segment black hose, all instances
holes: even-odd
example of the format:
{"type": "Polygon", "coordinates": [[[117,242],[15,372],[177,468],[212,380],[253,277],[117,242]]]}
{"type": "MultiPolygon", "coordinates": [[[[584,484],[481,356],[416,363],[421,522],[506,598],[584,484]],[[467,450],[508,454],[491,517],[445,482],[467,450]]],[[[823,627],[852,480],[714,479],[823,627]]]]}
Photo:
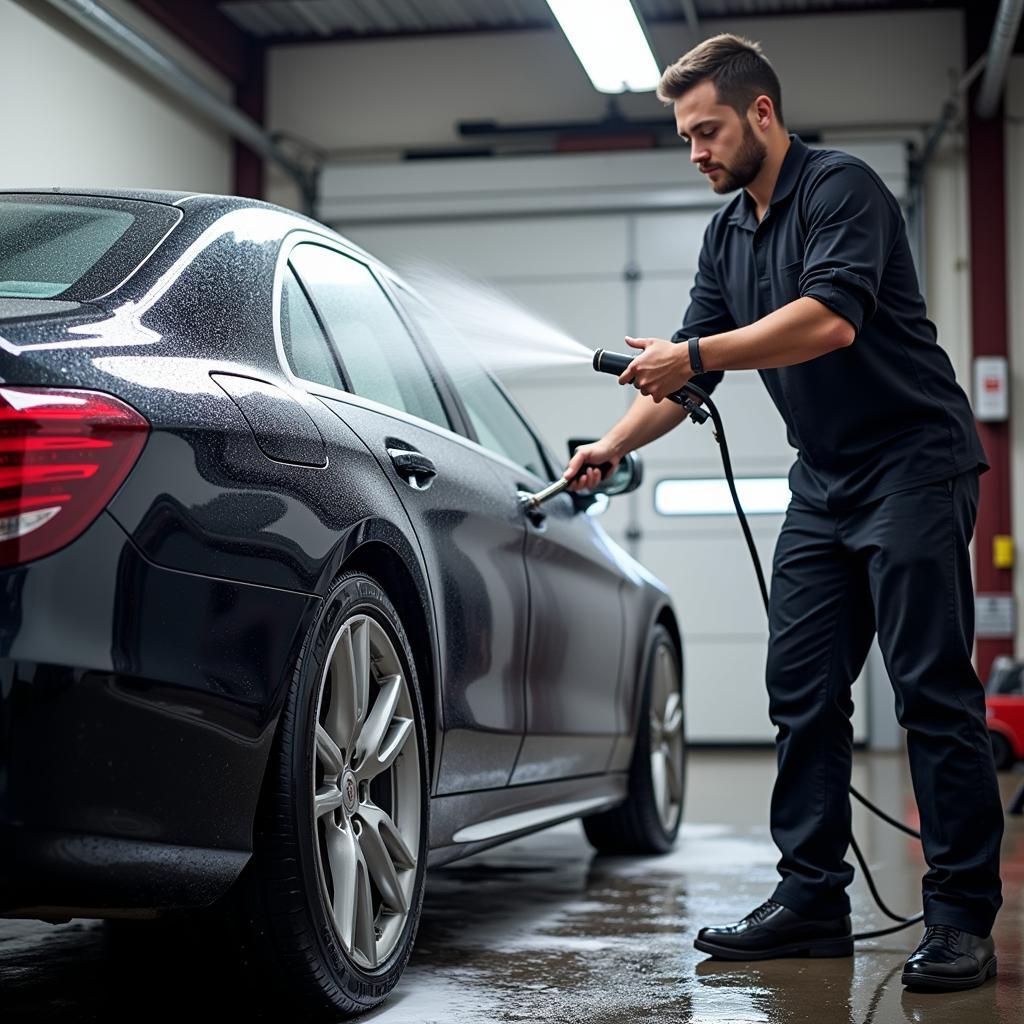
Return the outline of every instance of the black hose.
{"type": "MultiPolygon", "coordinates": [[[[699,404],[706,406],[714,425],[714,436],[719,445],[725,476],[737,516],[750,553],[766,613],[769,607],[768,589],[754,540],[737,492],[722,419],[720,413],[708,394],[696,385],[687,382],[681,391],[669,396],[674,401],[683,406],[695,422],[704,423],[707,418],[699,404]]],[[[882,899],[859,846],[851,833],[850,844],[873,898],[884,915],[899,923],[889,928],[853,934],[853,940],[871,939],[900,931],[924,920],[922,912],[907,918],[890,910],[882,899]]],[[[851,785],[850,794],[888,824],[911,836],[920,840],[920,833],[896,820],[869,801],[851,785]]]]}

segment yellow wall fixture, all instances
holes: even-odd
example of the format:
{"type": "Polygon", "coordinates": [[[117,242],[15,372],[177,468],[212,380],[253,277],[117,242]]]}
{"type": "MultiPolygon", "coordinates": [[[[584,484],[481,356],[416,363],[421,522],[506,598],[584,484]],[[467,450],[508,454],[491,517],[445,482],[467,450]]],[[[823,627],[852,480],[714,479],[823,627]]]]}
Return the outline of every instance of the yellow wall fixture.
{"type": "Polygon", "coordinates": [[[1012,568],[1014,564],[1014,545],[1012,535],[994,535],[993,540],[993,564],[995,568],[1002,569],[1012,568]]]}

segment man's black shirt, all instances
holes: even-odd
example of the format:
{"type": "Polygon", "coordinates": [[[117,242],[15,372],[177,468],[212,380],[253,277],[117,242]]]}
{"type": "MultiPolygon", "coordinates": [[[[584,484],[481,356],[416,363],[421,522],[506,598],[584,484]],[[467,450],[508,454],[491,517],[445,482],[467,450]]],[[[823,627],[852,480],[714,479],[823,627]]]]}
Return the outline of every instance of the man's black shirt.
{"type": "MultiPolygon", "coordinates": [[[[789,474],[792,492],[815,507],[834,512],[857,507],[895,492],[987,466],[967,397],[956,381],[948,356],[936,341],[936,327],[927,319],[899,205],[878,176],[863,161],[839,151],[810,149],[797,136],[792,136],[767,212],[760,223],[745,189],[715,215],[705,233],[689,307],[674,341],[724,332],[753,322],[800,297],[810,296],[851,322],[857,333],[853,344],[795,366],[758,371],[786,423],[788,439],[799,455],[789,474]]],[[[709,391],[723,378],[720,370],[693,378],[697,385],[709,391]]]]}

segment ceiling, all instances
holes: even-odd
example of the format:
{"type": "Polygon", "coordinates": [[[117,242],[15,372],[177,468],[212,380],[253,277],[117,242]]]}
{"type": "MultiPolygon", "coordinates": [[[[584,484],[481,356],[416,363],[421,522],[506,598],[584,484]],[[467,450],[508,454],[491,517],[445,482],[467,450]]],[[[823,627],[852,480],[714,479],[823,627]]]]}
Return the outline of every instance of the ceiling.
{"type": "MultiPolygon", "coordinates": [[[[334,39],[360,39],[460,32],[517,30],[556,27],[545,0],[224,0],[215,6],[248,35],[269,43],[289,43],[334,39]]],[[[635,5],[649,24],[679,20],[697,27],[701,20],[731,17],[750,17],[827,12],[963,7],[957,0],[911,0],[897,3],[890,0],[635,0],[635,5]]]]}

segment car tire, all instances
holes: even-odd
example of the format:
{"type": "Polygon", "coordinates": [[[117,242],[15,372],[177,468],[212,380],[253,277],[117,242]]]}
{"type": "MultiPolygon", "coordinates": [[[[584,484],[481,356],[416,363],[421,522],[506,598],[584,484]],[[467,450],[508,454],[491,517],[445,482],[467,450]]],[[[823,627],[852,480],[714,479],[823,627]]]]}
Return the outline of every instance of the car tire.
{"type": "Polygon", "coordinates": [[[242,912],[257,968],[266,967],[278,995],[292,1007],[301,1002],[314,1017],[356,1016],[381,1003],[398,982],[413,948],[423,897],[429,823],[427,738],[414,658],[400,618],[378,582],[363,573],[349,573],[336,583],[305,640],[282,712],[261,795],[254,840],[254,855],[243,876],[242,912]]]}
{"type": "Polygon", "coordinates": [[[1007,738],[1000,733],[990,731],[993,754],[996,770],[1005,771],[1011,769],[1015,763],[1016,759],[1011,745],[1007,738]]]}
{"type": "Polygon", "coordinates": [[[685,796],[686,760],[680,657],[673,638],[666,628],[659,624],[652,631],[648,644],[637,733],[629,774],[627,798],[620,806],[582,818],[586,837],[599,852],[609,854],[663,854],[673,848],[681,824],[685,796]]]}

